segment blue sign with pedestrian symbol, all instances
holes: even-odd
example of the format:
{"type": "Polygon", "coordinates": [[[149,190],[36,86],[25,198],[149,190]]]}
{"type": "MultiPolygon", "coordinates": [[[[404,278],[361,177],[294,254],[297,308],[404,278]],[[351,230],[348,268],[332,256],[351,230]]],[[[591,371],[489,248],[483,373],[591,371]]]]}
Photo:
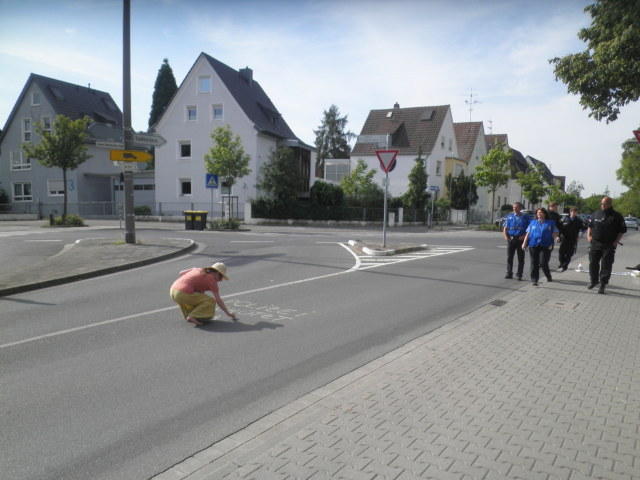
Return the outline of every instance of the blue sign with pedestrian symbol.
{"type": "Polygon", "coordinates": [[[213,174],[207,173],[206,176],[206,188],[218,188],[219,185],[218,176],[217,174],[213,174]]]}

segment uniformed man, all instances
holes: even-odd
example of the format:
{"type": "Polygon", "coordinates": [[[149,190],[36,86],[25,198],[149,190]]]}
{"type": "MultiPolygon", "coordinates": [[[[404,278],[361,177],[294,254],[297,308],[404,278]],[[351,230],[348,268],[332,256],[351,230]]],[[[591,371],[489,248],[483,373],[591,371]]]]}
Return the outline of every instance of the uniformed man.
{"type": "Polygon", "coordinates": [[[516,276],[518,280],[522,280],[524,265],[525,253],[522,245],[530,220],[529,216],[522,214],[523,204],[516,201],[513,205],[513,212],[506,217],[504,224],[503,233],[507,246],[508,255],[507,260],[507,270],[506,279],[513,279],[513,262],[514,256],[517,252],[518,264],[516,276]]]}
{"type": "Polygon", "coordinates": [[[580,233],[584,231],[586,227],[583,221],[577,214],[577,208],[573,205],[570,209],[570,214],[562,219],[562,237],[559,249],[559,259],[561,271],[563,272],[567,270],[572,257],[576,251],[577,244],[580,233]]]}
{"type": "Polygon", "coordinates": [[[623,216],[612,208],[612,199],[606,195],[601,201],[601,209],[593,213],[588,229],[588,240],[590,243],[589,255],[590,261],[589,266],[590,278],[590,282],[587,288],[592,290],[596,285],[600,284],[598,293],[605,294],[605,287],[608,283],[612,272],[616,249],[623,235],[627,231],[625,222],[623,216]]]}

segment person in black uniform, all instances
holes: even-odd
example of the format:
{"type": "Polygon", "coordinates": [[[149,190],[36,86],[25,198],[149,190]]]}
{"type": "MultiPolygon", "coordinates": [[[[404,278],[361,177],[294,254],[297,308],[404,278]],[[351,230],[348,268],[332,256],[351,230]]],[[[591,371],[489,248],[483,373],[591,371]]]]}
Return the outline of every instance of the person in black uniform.
{"type": "Polygon", "coordinates": [[[559,257],[560,267],[563,272],[567,270],[572,257],[576,250],[579,235],[586,229],[585,225],[581,218],[577,216],[577,208],[573,205],[570,209],[570,214],[561,220],[562,224],[562,237],[559,249],[559,257]]]}
{"type": "MultiPolygon", "coordinates": [[[[558,230],[559,234],[554,241],[560,242],[562,237],[562,223],[560,214],[558,212],[558,206],[556,201],[550,201],[547,212],[547,220],[553,220],[558,230]]],[[[552,243],[551,248],[552,252],[554,247],[552,243]]],[[[561,269],[561,265],[557,267],[561,269]]]]}
{"type": "Polygon", "coordinates": [[[592,290],[596,285],[600,284],[598,293],[605,294],[605,287],[608,283],[612,272],[612,266],[614,262],[615,252],[622,236],[627,231],[625,222],[623,216],[612,208],[612,199],[606,195],[601,201],[601,209],[593,213],[588,229],[588,240],[590,243],[589,255],[590,261],[589,265],[590,279],[590,283],[587,288],[592,290]]]}

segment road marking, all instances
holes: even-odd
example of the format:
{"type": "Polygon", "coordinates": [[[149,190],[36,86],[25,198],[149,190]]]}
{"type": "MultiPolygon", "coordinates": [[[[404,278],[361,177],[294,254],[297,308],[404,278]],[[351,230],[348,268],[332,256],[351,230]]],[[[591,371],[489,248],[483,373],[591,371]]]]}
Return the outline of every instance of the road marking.
{"type": "MultiPolygon", "coordinates": [[[[365,256],[358,256],[347,244],[337,243],[354,256],[355,263],[350,269],[319,276],[273,285],[231,294],[224,295],[225,299],[276,289],[351,273],[360,270],[378,267],[395,263],[399,263],[459,252],[473,249],[473,247],[457,247],[435,246],[427,251],[396,255],[390,262],[389,258],[373,257],[374,263],[368,264],[365,256]]],[[[173,310],[178,307],[172,306],[129,315],[82,326],[71,328],[0,345],[0,349],[29,343],[44,339],[63,335],[106,325],[173,310]]]]}
{"type": "Polygon", "coordinates": [[[274,243],[274,241],[256,240],[248,240],[244,241],[230,241],[230,243],[274,243]]]}

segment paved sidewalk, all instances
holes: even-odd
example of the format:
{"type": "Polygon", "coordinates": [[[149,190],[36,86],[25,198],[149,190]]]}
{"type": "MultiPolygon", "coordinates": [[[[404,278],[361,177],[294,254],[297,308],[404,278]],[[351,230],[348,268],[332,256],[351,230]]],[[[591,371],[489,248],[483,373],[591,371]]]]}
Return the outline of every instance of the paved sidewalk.
{"type": "Polygon", "coordinates": [[[615,274],[605,296],[586,289],[588,274],[572,270],[554,275],[554,283],[542,283],[537,288],[526,282],[516,291],[398,349],[276,411],[155,477],[155,480],[272,479],[593,479],[640,479],[640,280],[623,267],[637,264],[638,240],[628,237],[616,257],[615,274]]]}

